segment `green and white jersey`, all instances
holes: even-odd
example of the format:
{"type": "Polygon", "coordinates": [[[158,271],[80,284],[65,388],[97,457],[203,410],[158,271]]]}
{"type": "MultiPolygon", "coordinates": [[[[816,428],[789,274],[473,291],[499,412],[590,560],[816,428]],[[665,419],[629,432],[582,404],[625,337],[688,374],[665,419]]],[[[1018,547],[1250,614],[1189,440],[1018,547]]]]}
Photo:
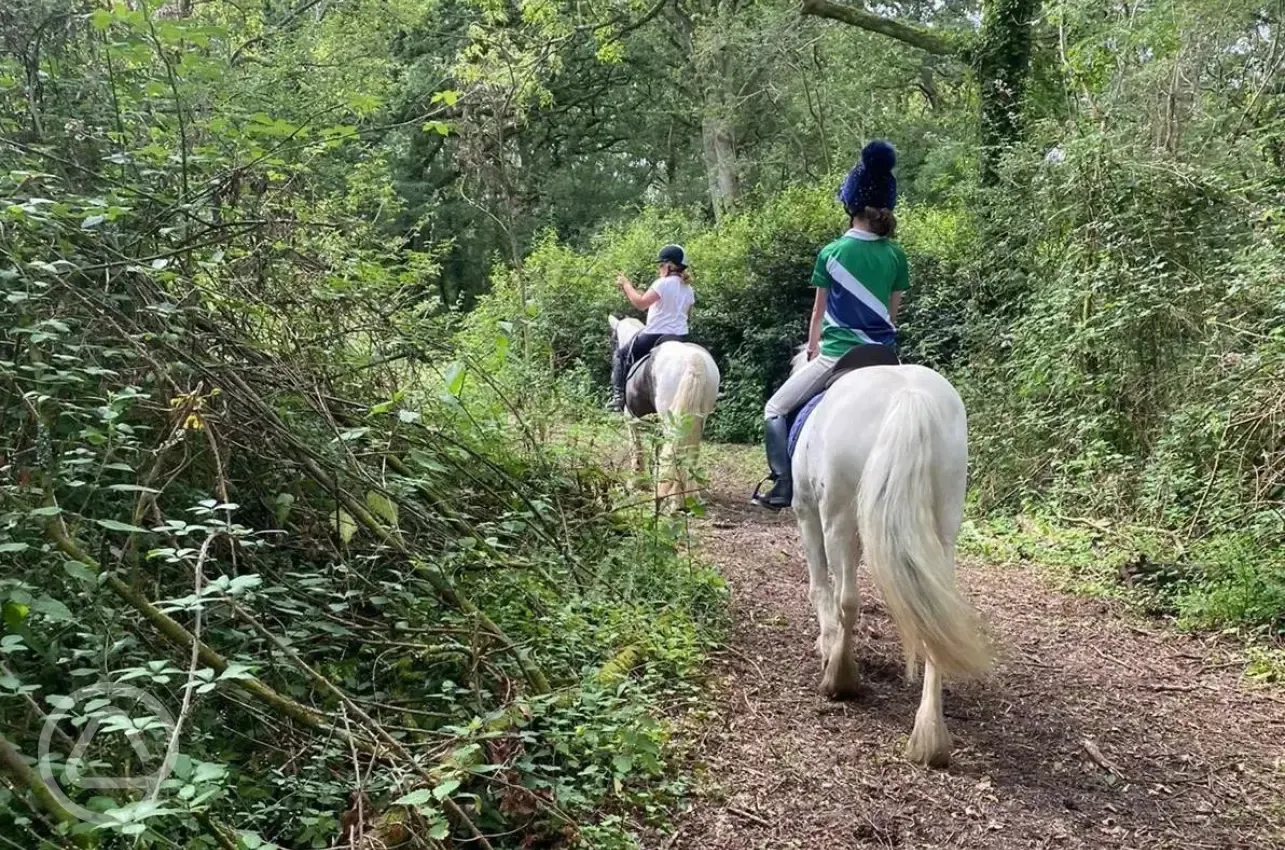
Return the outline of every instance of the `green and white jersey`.
{"type": "Polygon", "coordinates": [[[828,290],[820,347],[822,354],[837,358],[859,345],[875,343],[895,348],[896,330],[889,316],[888,306],[893,292],[909,289],[909,270],[905,254],[898,242],[853,228],[819,252],[812,278],[812,286],[828,290]]]}

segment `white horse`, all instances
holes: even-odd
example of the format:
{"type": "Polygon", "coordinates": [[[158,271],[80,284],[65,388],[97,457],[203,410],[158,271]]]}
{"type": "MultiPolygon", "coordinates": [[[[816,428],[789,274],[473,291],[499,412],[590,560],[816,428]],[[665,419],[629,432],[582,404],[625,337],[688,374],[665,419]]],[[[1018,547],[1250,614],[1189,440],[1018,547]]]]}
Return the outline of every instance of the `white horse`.
{"type": "MultiPolygon", "coordinates": [[[[793,459],[794,488],[793,503],[810,570],[810,597],[821,625],[817,646],[823,665],[822,691],[835,699],[856,695],[859,679],[852,638],[861,613],[857,571],[862,551],[905,645],[908,678],[915,679],[919,654],[926,660],[921,702],[905,755],[912,761],[942,768],[949,763],[952,744],[942,709],[942,676],[973,677],[989,669],[992,656],[973,609],[958,592],[955,581],[955,548],[965,500],[967,461],[967,427],[965,407],[954,387],[934,370],[912,365],[859,368],[837,379],[803,425],[793,459]]],[[[792,364],[795,371],[807,361],[802,351],[792,364]]]]}
{"type": "MultiPolygon", "coordinates": [[[[660,506],[671,500],[680,504],[688,491],[688,471],[695,462],[706,420],[712,411],[718,394],[720,375],[717,365],[707,350],[696,344],[671,341],[661,343],[652,350],[653,404],[662,424],[663,442],[657,471],[655,496],[660,506]]],[[[627,346],[644,327],[638,319],[609,317],[617,349],[627,346]]],[[[636,472],[644,470],[642,434],[639,420],[630,415],[627,419],[631,445],[631,460],[636,472]]]]}

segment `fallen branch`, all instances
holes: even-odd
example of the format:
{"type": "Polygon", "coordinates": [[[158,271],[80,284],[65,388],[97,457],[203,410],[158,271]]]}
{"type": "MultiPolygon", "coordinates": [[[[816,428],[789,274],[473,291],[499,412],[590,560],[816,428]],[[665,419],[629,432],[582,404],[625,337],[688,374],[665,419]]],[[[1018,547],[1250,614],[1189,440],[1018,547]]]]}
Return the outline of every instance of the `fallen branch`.
{"type": "MultiPolygon", "coordinates": [[[[4,767],[13,777],[15,781],[28,789],[44,811],[54,818],[58,823],[71,825],[80,822],[79,818],[67,809],[59,798],[44,782],[37,772],[28,764],[21,753],[0,733],[0,766],[4,767]]],[[[80,836],[74,841],[80,846],[88,846],[85,836],[80,836]]]]}

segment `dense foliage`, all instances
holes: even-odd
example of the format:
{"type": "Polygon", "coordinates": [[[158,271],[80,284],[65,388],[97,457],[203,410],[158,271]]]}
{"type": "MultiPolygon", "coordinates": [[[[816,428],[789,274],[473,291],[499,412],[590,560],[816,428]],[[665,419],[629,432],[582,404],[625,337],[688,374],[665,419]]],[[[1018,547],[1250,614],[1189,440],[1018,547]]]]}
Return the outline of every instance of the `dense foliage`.
{"type": "Polygon", "coordinates": [[[829,0],[269,0],[251,5],[223,0],[14,0],[0,7],[0,556],[0,838],[22,847],[628,847],[643,820],[659,820],[676,791],[661,717],[684,700],[719,617],[722,584],[687,555],[683,525],[631,509],[602,465],[591,405],[607,377],[607,313],[626,307],[611,283],[617,269],[645,280],[664,241],[688,246],[698,295],[693,332],[718,357],[724,382],[710,437],[755,441],[763,402],[802,339],[815,251],[845,227],[832,193],[864,140],[883,135],[899,146],[900,234],[914,279],[901,330],[906,358],[945,370],[966,397],[972,424],[976,515],[1015,553],[1036,545],[1022,511],[1074,527],[1068,565],[1133,589],[1193,626],[1242,628],[1277,642],[1285,626],[1282,191],[1285,175],[1279,10],[1256,3],[961,0],[863,5],[829,0]],[[173,767],[163,785],[74,790],[76,774],[133,776],[164,755],[173,767]],[[128,709],[82,688],[135,686],[159,701],[128,709]],[[1127,551],[1118,576],[1100,571],[1105,548],[1127,551]]]}
{"type": "Polygon", "coordinates": [[[512,399],[487,381],[513,352],[513,328],[497,329],[480,346],[486,365],[455,349],[441,294],[452,247],[400,224],[409,216],[452,216],[450,208],[418,209],[399,183],[401,147],[449,137],[462,96],[446,86],[412,97],[393,47],[434,22],[432,4],[347,4],[341,17],[313,4],[248,12],[235,4],[86,6],[33,2],[4,8],[0,101],[0,320],[3,324],[0,463],[0,833],[6,846],[284,847],[627,846],[642,822],[662,818],[673,793],[661,717],[693,694],[692,678],[720,619],[722,581],[689,559],[682,525],[628,510],[593,444],[564,435],[552,451],[545,440],[551,424],[528,394],[512,399]],[[80,776],[124,778],[95,789],[80,776]]]}

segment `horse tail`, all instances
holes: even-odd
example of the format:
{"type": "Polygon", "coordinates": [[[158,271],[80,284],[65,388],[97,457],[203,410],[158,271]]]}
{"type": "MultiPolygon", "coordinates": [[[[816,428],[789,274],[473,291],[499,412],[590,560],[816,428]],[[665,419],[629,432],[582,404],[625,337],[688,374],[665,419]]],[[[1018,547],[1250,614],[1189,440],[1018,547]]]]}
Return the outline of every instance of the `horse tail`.
{"type": "Polygon", "coordinates": [[[700,441],[706,418],[713,408],[717,391],[717,377],[711,375],[709,368],[710,363],[703,351],[689,359],[677,387],[671,409],[674,413],[691,418],[690,425],[682,442],[686,444],[694,444],[700,441]]]}
{"type": "Polygon", "coordinates": [[[916,657],[921,648],[943,674],[963,679],[981,674],[990,667],[991,653],[973,610],[956,588],[951,548],[942,540],[940,495],[934,473],[950,460],[945,457],[947,414],[940,400],[923,390],[901,390],[894,395],[861,476],[858,494],[859,533],[870,569],[903,640],[906,653],[908,677],[915,678],[916,657]]]}
{"type": "Polygon", "coordinates": [[[662,452],[661,463],[662,476],[668,483],[662,483],[659,495],[685,494],[688,486],[688,465],[694,462],[706,421],[716,402],[719,379],[717,367],[705,351],[693,346],[692,354],[688,358],[667,413],[669,435],[662,452]]]}

